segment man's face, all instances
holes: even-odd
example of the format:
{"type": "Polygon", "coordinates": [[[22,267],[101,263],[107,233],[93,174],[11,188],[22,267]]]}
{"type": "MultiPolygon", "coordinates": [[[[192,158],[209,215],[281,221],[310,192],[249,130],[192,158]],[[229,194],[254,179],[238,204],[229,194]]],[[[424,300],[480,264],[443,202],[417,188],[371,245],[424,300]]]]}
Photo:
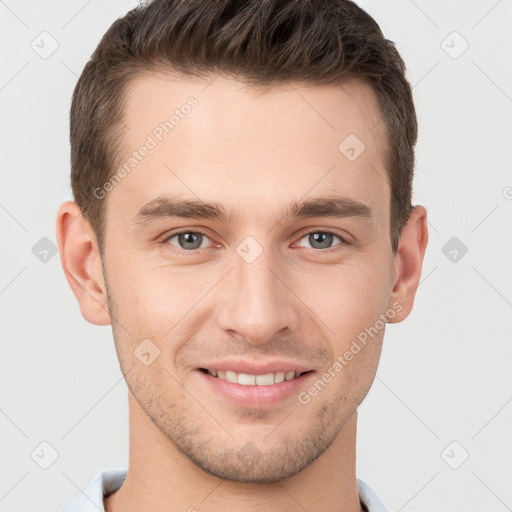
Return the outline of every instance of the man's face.
{"type": "Polygon", "coordinates": [[[124,163],[145,144],[150,149],[107,195],[104,263],[116,349],[129,389],[161,434],[204,470],[222,478],[250,482],[274,481],[300,472],[329,447],[368,392],[376,372],[384,333],[382,316],[395,307],[389,298],[396,276],[389,232],[390,189],[383,163],[386,141],[376,99],[368,85],[349,81],[340,86],[281,86],[262,94],[235,81],[180,81],[156,76],[137,79],[132,86],[125,112],[124,163]],[[290,203],[341,196],[360,205],[356,212],[346,208],[334,217],[319,206],[310,216],[286,214],[290,203]],[[212,202],[224,208],[227,218],[170,216],[173,200],[212,202]],[[263,383],[281,379],[284,371],[306,372],[298,378],[254,388],[207,374],[207,370],[233,370],[248,375],[274,374],[257,380],[263,383]],[[167,121],[177,108],[173,129],[159,124],[167,121]],[[352,348],[352,359],[343,355],[352,348]]]}

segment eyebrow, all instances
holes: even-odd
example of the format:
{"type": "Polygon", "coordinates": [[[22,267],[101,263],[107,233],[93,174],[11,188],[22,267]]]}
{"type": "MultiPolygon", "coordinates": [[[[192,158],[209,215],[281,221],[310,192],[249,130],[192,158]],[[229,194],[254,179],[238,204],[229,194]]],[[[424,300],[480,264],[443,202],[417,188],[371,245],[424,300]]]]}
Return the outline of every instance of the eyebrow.
{"type": "MultiPolygon", "coordinates": [[[[222,222],[231,222],[237,219],[238,215],[233,210],[227,211],[223,205],[217,202],[206,202],[199,200],[193,200],[162,196],[146,203],[130,221],[136,224],[144,224],[156,220],[168,218],[184,218],[218,220],[222,222]]],[[[354,217],[364,220],[371,220],[373,215],[371,208],[363,203],[347,197],[339,196],[326,196],[328,197],[309,198],[299,201],[291,201],[281,212],[280,218],[303,219],[317,217],[328,217],[339,218],[354,217]]]]}

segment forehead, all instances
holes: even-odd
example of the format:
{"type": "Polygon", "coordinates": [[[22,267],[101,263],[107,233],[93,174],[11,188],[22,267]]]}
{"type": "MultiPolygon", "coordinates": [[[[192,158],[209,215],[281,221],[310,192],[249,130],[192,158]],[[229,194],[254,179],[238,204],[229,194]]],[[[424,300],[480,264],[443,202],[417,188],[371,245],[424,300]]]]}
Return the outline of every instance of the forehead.
{"type": "Polygon", "coordinates": [[[262,90],[225,77],[213,76],[209,79],[186,79],[154,74],[137,77],[128,88],[123,118],[126,128],[123,139],[120,165],[129,171],[110,194],[140,208],[147,201],[167,193],[193,199],[215,200],[240,209],[274,204],[280,209],[281,203],[311,195],[340,193],[387,213],[390,195],[387,172],[383,166],[387,143],[376,95],[368,84],[353,80],[334,85],[285,84],[262,90]]]}
{"type": "Polygon", "coordinates": [[[216,75],[203,79],[166,75],[162,72],[139,75],[131,81],[128,87],[126,104],[123,114],[123,121],[135,132],[127,134],[127,142],[135,142],[130,135],[139,135],[140,130],[148,134],[159,124],[169,120],[175,112],[178,116],[192,97],[197,101],[198,108],[193,108],[195,116],[189,116],[187,123],[175,123],[175,132],[193,131],[197,135],[203,134],[208,138],[215,136],[231,139],[233,130],[238,130],[237,143],[245,136],[255,135],[273,136],[285,141],[287,132],[320,135],[331,132],[336,133],[335,139],[350,131],[366,142],[379,144],[385,146],[382,118],[377,98],[371,86],[364,81],[352,79],[330,85],[322,85],[289,83],[264,87],[255,87],[236,80],[216,75]]]}

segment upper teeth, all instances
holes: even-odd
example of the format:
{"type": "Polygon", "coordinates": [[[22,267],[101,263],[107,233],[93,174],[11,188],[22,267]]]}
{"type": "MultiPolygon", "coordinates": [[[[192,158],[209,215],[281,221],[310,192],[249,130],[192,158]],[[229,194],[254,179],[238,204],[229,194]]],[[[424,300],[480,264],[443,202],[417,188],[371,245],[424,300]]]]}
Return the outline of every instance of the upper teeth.
{"type": "Polygon", "coordinates": [[[281,372],[269,373],[261,375],[251,375],[237,372],[230,370],[207,370],[209,374],[232,383],[237,383],[243,385],[258,385],[262,386],[275,384],[276,383],[280,383],[286,380],[291,380],[296,377],[297,377],[302,373],[293,371],[285,372],[281,372]]]}

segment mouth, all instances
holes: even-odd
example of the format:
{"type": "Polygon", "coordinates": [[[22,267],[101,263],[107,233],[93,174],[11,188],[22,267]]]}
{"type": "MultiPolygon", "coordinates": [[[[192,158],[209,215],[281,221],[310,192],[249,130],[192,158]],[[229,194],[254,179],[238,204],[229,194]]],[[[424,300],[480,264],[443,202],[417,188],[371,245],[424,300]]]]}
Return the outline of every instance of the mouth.
{"type": "Polygon", "coordinates": [[[224,381],[245,386],[268,386],[297,379],[303,375],[308,374],[313,372],[313,370],[303,371],[305,372],[287,371],[280,371],[256,375],[237,372],[230,370],[223,370],[199,368],[200,371],[213,377],[224,381]]]}

